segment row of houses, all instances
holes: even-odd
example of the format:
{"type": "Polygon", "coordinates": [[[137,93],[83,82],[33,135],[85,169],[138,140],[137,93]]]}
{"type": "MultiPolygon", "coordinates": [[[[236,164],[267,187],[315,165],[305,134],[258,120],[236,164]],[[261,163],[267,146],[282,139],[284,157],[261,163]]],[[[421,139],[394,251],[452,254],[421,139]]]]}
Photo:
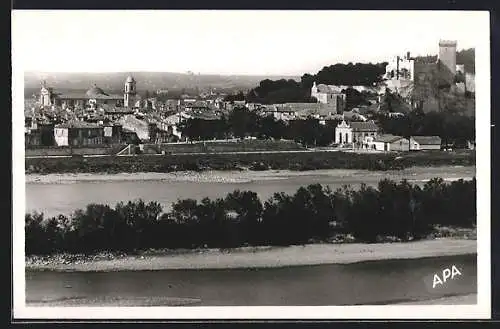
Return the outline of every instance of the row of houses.
{"type": "Polygon", "coordinates": [[[373,121],[361,122],[350,122],[342,121],[335,129],[335,143],[342,146],[347,145],[351,145],[356,148],[361,149],[379,151],[406,151],[429,150],[440,150],[442,142],[440,136],[413,136],[409,137],[397,136],[389,134],[380,134],[380,129],[373,121]]]}
{"type": "Polygon", "coordinates": [[[72,120],[62,123],[56,124],[48,122],[40,123],[34,123],[29,127],[25,127],[25,144],[26,148],[40,146],[75,147],[88,147],[118,144],[139,144],[145,142],[156,143],[160,143],[176,141],[181,139],[181,135],[176,125],[171,125],[162,121],[151,119],[145,120],[139,119],[133,115],[126,115],[113,122],[100,122],[96,123],[77,120],[72,120]]]}
{"type": "Polygon", "coordinates": [[[367,138],[363,144],[363,148],[372,150],[383,151],[408,151],[431,150],[440,150],[442,142],[440,136],[412,136],[408,138],[404,137],[387,134],[380,135],[375,138],[367,138]]]}

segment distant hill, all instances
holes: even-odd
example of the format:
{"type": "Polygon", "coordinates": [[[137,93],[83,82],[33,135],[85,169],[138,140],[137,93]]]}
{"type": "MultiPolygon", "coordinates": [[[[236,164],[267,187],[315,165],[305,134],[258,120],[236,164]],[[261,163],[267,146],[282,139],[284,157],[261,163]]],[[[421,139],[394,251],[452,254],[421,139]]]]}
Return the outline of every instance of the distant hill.
{"type": "Polygon", "coordinates": [[[221,90],[248,90],[257,86],[259,82],[265,79],[283,79],[281,78],[300,80],[300,77],[290,76],[256,76],[234,75],[211,75],[163,72],[121,72],[99,73],[56,73],[34,72],[25,72],[25,86],[26,94],[30,95],[35,91],[39,90],[41,81],[45,79],[49,86],[62,91],[75,90],[83,91],[89,89],[93,84],[97,84],[102,89],[109,92],[122,92],[124,81],[129,74],[133,76],[137,82],[137,88],[139,92],[144,91],[155,91],[159,89],[176,90],[184,89],[189,90],[206,90],[211,88],[215,88],[221,90]]]}

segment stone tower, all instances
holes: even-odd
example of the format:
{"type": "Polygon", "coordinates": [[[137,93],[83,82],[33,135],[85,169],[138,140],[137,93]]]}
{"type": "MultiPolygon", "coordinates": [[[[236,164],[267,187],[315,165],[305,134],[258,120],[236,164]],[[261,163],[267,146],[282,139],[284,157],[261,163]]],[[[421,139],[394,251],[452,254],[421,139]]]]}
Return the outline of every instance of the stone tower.
{"type": "Polygon", "coordinates": [[[134,104],[136,93],[136,83],[133,77],[132,76],[128,76],[125,82],[124,97],[124,106],[127,107],[132,107],[134,104]]]}
{"type": "Polygon", "coordinates": [[[438,59],[441,64],[448,69],[451,76],[454,77],[456,74],[456,54],[457,42],[448,40],[440,40],[439,45],[439,55],[438,59]]]}

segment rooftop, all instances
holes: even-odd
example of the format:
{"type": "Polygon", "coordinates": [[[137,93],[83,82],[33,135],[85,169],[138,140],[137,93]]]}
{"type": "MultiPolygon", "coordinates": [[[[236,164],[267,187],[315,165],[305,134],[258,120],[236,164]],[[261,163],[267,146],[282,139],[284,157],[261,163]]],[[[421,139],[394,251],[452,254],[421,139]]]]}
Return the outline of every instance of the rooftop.
{"type": "Polygon", "coordinates": [[[100,107],[104,110],[106,114],[130,114],[134,113],[134,110],[130,108],[122,107],[116,107],[105,104],[100,105],[100,107]]]}
{"type": "Polygon", "coordinates": [[[89,90],[87,90],[86,94],[88,97],[103,96],[108,96],[101,88],[97,87],[98,86],[94,84],[89,90]]]}
{"type": "Polygon", "coordinates": [[[372,121],[368,121],[366,122],[351,122],[350,125],[352,127],[353,131],[378,131],[379,129],[379,127],[372,121]]]}
{"type": "Polygon", "coordinates": [[[60,99],[65,100],[81,100],[92,99],[113,100],[122,100],[123,96],[119,95],[97,94],[91,94],[97,90],[90,91],[92,90],[90,90],[85,93],[55,93],[55,96],[60,99]]]}
{"type": "Polygon", "coordinates": [[[335,106],[331,104],[315,103],[286,103],[282,104],[273,104],[274,108],[267,109],[267,111],[276,109],[276,111],[281,112],[294,112],[300,115],[311,115],[315,114],[322,115],[329,115],[332,113],[336,113],[337,111],[335,106]]]}
{"type": "Polygon", "coordinates": [[[374,140],[377,142],[390,143],[403,139],[404,137],[388,134],[383,134],[385,135],[380,135],[374,140]]]}
{"type": "Polygon", "coordinates": [[[457,45],[457,41],[455,40],[440,40],[439,42],[439,46],[455,46],[457,45]]]}
{"type": "Polygon", "coordinates": [[[441,145],[441,138],[438,136],[412,136],[412,137],[417,143],[427,145],[441,145]]]}
{"type": "Polygon", "coordinates": [[[83,121],[79,121],[73,120],[75,121],[70,121],[60,124],[54,126],[57,128],[68,128],[87,129],[97,129],[102,127],[94,123],[91,123],[83,121]]]}
{"type": "Polygon", "coordinates": [[[318,84],[317,87],[318,91],[322,93],[335,94],[339,94],[342,92],[342,88],[339,86],[322,84],[318,84]]]}

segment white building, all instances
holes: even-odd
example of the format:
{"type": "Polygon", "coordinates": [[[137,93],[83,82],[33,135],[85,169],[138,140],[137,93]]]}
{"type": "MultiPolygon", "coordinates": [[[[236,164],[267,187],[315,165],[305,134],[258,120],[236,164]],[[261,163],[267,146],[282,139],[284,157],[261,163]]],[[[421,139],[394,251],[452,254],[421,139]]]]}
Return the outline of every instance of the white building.
{"type": "Polygon", "coordinates": [[[412,136],[412,138],[414,146],[411,150],[440,150],[442,141],[440,137],[438,136],[412,136]]]}
{"type": "Polygon", "coordinates": [[[344,120],[340,123],[339,123],[335,129],[335,143],[341,145],[351,144],[353,141],[353,131],[349,124],[347,124],[344,120]]]}
{"type": "Polygon", "coordinates": [[[68,146],[69,144],[69,140],[68,138],[69,132],[67,127],[54,127],[54,135],[55,141],[57,146],[68,146]]]}
{"type": "Polygon", "coordinates": [[[397,56],[390,61],[386,67],[386,72],[384,77],[389,80],[393,79],[398,80],[405,80],[414,81],[414,69],[415,63],[413,58],[411,58],[409,51],[405,56],[397,56]]]}
{"type": "Polygon", "coordinates": [[[376,137],[368,137],[364,140],[363,144],[363,148],[368,149],[380,151],[410,151],[410,142],[405,138],[401,136],[397,136],[389,134],[383,134],[385,135],[380,135],[376,137]]]}

